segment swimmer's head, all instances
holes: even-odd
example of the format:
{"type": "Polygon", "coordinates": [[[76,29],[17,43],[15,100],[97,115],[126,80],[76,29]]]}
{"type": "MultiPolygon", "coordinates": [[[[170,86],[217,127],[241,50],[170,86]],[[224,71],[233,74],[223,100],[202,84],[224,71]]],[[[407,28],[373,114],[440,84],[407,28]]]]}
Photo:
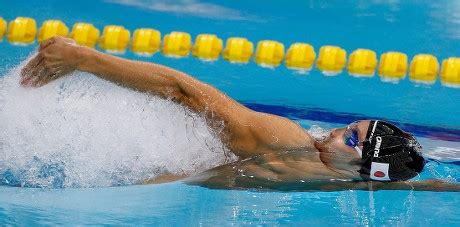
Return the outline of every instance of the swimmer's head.
{"type": "Polygon", "coordinates": [[[414,137],[390,123],[382,121],[358,121],[351,124],[346,127],[333,130],[328,138],[324,141],[315,143],[315,145],[320,151],[320,158],[327,166],[352,178],[358,180],[396,181],[407,180],[414,177],[420,173],[425,165],[425,161],[420,152],[421,147],[414,137]]]}

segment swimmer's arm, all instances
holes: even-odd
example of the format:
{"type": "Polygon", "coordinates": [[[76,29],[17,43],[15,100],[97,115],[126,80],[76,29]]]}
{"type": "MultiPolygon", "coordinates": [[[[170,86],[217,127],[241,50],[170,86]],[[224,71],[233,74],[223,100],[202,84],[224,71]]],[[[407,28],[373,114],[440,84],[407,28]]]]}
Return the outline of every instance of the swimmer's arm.
{"type": "MultiPolygon", "coordinates": [[[[331,191],[354,190],[376,191],[381,190],[402,190],[425,191],[448,192],[460,192],[460,184],[456,183],[452,183],[440,180],[430,179],[432,180],[418,181],[381,182],[375,181],[343,181],[345,182],[335,181],[334,182],[326,181],[312,182],[308,185],[303,186],[304,191],[331,191]]],[[[300,184],[298,189],[302,190],[302,186],[300,184]]]]}
{"type": "Polygon", "coordinates": [[[223,142],[236,154],[243,158],[262,153],[273,151],[297,149],[312,144],[310,136],[300,126],[286,118],[254,111],[247,108],[213,87],[202,82],[184,73],[162,65],[125,59],[103,53],[96,50],[76,45],[73,40],[61,37],[53,37],[42,43],[38,55],[24,67],[21,83],[24,85],[41,86],[74,70],[78,70],[88,72],[104,79],[132,89],[156,95],[182,104],[199,113],[205,114],[209,125],[219,132],[223,142]]]}
{"type": "Polygon", "coordinates": [[[437,182],[435,185],[430,182],[394,183],[373,182],[373,186],[366,182],[342,182],[320,181],[311,181],[305,180],[302,182],[299,181],[295,182],[281,182],[267,181],[259,179],[250,178],[246,176],[241,176],[237,179],[214,177],[204,181],[191,183],[192,184],[198,184],[205,187],[217,189],[259,189],[266,190],[289,191],[333,191],[356,190],[374,191],[383,190],[403,190],[424,191],[447,192],[460,192],[460,185],[446,182],[437,182]]]}
{"type": "MultiPolygon", "coordinates": [[[[78,69],[92,73],[118,84],[171,99],[187,106],[197,112],[206,114],[207,119],[211,120],[211,125],[217,121],[222,121],[228,130],[224,133],[227,137],[222,139],[234,153],[244,158],[270,151],[297,149],[312,145],[312,138],[301,126],[284,117],[253,111],[247,108],[215,88],[196,79],[184,73],[162,65],[124,59],[102,53],[86,47],[83,51],[85,60],[78,69]]],[[[218,130],[220,125],[214,125],[218,130]]]]}
{"type": "Polygon", "coordinates": [[[333,191],[356,190],[374,191],[383,190],[403,190],[426,191],[451,192],[460,192],[460,184],[447,182],[440,180],[411,181],[389,182],[365,181],[317,180],[306,177],[292,177],[292,174],[283,174],[272,168],[267,168],[267,166],[249,165],[225,165],[206,172],[202,174],[186,180],[187,183],[215,189],[255,189],[285,191],[333,191]]]}
{"type": "MultiPolygon", "coordinates": [[[[338,181],[332,182],[327,181],[317,182],[313,182],[309,185],[305,185],[303,188],[307,191],[331,191],[354,190],[376,191],[381,190],[402,190],[425,191],[450,192],[460,192],[460,184],[446,182],[441,180],[427,180],[425,181],[417,181],[413,182],[407,181],[394,182],[356,181],[342,182],[338,181]]],[[[301,189],[302,187],[298,188],[301,189]]]]}
{"type": "Polygon", "coordinates": [[[183,105],[189,108],[193,111],[204,115],[209,126],[214,129],[217,134],[227,146],[230,149],[237,155],[244,158],[252,155],[250,151],[254,149],[251,143],[253,137],[248,126],[255,112],[247,108],[215,88],[194,78],[187,74],[162,65],[125,59],[106,54],[87,48],[82,48],[82,53],[84,61],[79,65],[78,70],[88,72],[115,83],[136,90],[152,94],[175,102],[183,105]]]}
{"type": "MultiPolygon", "coordinates": [[[[184,73],[162,65],[125,59],[103,53],[93,49],[76,45],[73,40],[62,37],[53,37],[41,43],[38,55],[34,58],[23,68],[21,82],[22,86],[42,86],[57,78],[75,70],[85,71],[104,79],[125,87],[159,96],[180,103],[194,111],[205,115],[209,125],[215,129],[223,137],[223,141],[233,150],[250,150],[245,146],[240,146],[242,138],[251,138],[250,131],[246,126],[254,112],[232,99],[215,88],[196,79],[184,73]],[[226,132],[220,133],[224,124],[226,132]]],[[[244,152],[241,153],[244,158],[244,152]]]]}
{"type": "Polygon", "coordinates": [[[460,192],[460,183],[453,183],[441,180],[435,179],[428,179],[430,180],[416,181],[409,181],[387,182],[368,182],[367,190],[403,190],[426,191],[435,191],[444,192],[442,191],[460,192]]]}

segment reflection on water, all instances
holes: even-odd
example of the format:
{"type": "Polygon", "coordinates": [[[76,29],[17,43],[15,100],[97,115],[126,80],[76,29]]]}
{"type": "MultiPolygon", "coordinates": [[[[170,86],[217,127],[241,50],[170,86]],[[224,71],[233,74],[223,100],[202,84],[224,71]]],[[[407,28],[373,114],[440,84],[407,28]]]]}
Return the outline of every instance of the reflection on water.
{"type": "Polygon", "coordinates": [[[458,40],[460,39],[460,1],[432,1],[430,5],[431,9],[429,13],[432,19],[433,19],[431,23],[435,30],[439,31],[444,36],[451,39],[458,40]]]}
{"type": "Polygon", "coordinates": [[[457,208],[460,198],[456,193],[439,193],[400,191],[379,191],[375,192],[355,191],[306,193],[296,192],[285,193],[275,192],[212,190],[189,186],[178,183],[171,184],[93,189],[69,189],[57,191],[53,190],[24,189],[0,187],[0,220],[7,224],[25,224],[34,222],[43,224],[62,223],[87,224],[91,223],[110,224],[120,224],[128,222],[133,225],[146,224],[181,225],[193,223],[200,223],[206,225],[216,225],[233,223],[246,225],[253,224],[307,224],[368,226],[381,225],[424,225],[436,222],[446,224],[453,224],[460,221],[459,212],[457,208]]]}

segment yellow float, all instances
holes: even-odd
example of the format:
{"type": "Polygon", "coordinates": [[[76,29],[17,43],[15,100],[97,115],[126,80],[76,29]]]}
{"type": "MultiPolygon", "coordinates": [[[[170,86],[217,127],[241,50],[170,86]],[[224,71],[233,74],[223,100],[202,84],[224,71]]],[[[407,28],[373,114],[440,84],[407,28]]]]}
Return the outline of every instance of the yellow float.
{"type": "Polygon", "coordinates": [[[34,43],[37,32],[36,22],[34,19],[25,17],[17,17],[17,18],[9,23],[7,35],[7,40],[12,43],[17,44],[29,44],[34,43]]]}
{"type": "Polygon", "coordinates": [[[305,43],[293,43],[287,51],[285,63],[288,68],[299,70],[309,70],[311,69],[313,64],[316,57],[316,54],[313,47],[309,44],[305,43]]]}
{"type": "Polygon", "coordinates": [[[62,21],[58,20],[45,20],[39,30],[38,38],[38,42],[40,43],[52,37],[57,36],[62,36],[66,37],[68,34],[69,30],[67,26],[62,21]]]}
{"type": "Polygon", "coordinates": [[[0,18],[0,40],[2,40],[4,35],[6,31],[7,26],[7,22],[1,17],[0,18]]]}
{"type": "Polygon", "coordinates": [[[443,85],[453,87],[460,87],[460,58],[454,57],[450,57],[452,58],[445,59],[442,63],[441,75],[440,78],[443,85]]]}
{"type": "Polygon", "coordinates": [[[349,60],[347,69],[350,75],[357,76],[371,77],[375,74],[375,70],[377,65],[377,57],[375,52],[371,50],[365,49],[358,49],[351,53],[349,60]]]}
{"type": "Polygon", "coordinates": [[[415,56],[414,56],[412,60],[410,65],[409,76],[410,80],[414,81],[419,83],[432,84],[436,81],[436,79],[439,69],[439,64],[437,58],[432,55],[426,54],[419,54],[415,56]]]}
{"type": "Polygon", "coordinates": [[[235,37],[233,37],[228,39],[227,38],[226,47],[224,50],[223,56],[225,60],[236,63],[245,63],[249,62],[249,61],[252,56],[254,51],[253,45],[254,44],[245,38],[235,37]]]}
{"type": "Polygon", "coordinates": [[[379,74],[383,81],[396,81],[400,80],[404,78],[406,74],[408,65],[407,64],[407,55],[403,53],[397,52],[387,52],[383,54],[382,54],[380,58],[379,70],[379,74]]]}
{"type": "Polygon", "coordinates": [[[199,58],[206,60],[214,60],[218,59],[221,53],[223,48],[223,44],[222,40],[215,35],[213,34],[201,34],[196,37],[195,43],[192,49],[192,55],[199,58]]]}
{"type": "Polygon", "coordinates": [[[113,25],[109,25],[104,27],[103,33],[101,39],[99,43],[100,48],[101,48],[109,52],[118,53],[123,53],[126,49],[129,43],[130,39],[130,32],[122,26],[113,25]]]}
{"type": "Polygon", "coordinates": [[[346,60],[346,51],[343,49],[339,47],[335,46],[322,46],[320,49],[319,56],[317,61],[317,65],[318,69],[324,73],[326,75],[336,75],[342,71],[345,66],[346,60]]]}
{"type": "Polygon", "coordinates": [[[132,42],[131,46],[131,50],[136,53],[140,54],[151,55],[158,51],[160,47],[161,41],[161,34],[158,30],[146,28],[142,28],[140,29],[136,29],[134,33],[132,42]]]}
{"type": "Polygon", "coordinates": [[[163,44],[162,53],[168,56],[180,57],[184,57],[188,55],[190,51],[191,45],[191,38],[190,34],[183,32],[171,32],[171,33],[164,36],[163,40],[163,44]]]}
{"type": "Polygon", "coordinates": [[[255,60],[256,63],[263,66],[275,67],[279,65],[283,59],[284,55],[284,46],[282,43],[275,41],[269,40],[265,40],[263,41],[259,41],[257,45],[255,60]]]}
{"type": "Polygon", "coordinates": [[[79,45],[87,46],[90,47],[94,48],[99,38],[100,33],[98,29],[93,25],[88,23],[75,23],[70,34],[70,38],[74,39],[79,45]]]}

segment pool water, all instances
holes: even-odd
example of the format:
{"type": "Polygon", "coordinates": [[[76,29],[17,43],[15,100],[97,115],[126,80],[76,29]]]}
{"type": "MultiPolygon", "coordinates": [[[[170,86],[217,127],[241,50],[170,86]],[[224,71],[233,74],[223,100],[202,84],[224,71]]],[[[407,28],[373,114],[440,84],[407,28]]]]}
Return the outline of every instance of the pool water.
{"type": "MultiPolygon", "coordinates": [[[[264,192],[253,190],[216,190],[186,185],[180,182],[157,185],[130,185],[138,180],[166,171],[200,171],[232,159],[200,120],[180,107],[115,86],[82,73],[61,80],[37,90],[24,90],[17,85],[18,65],[23,64],[38,45],[14,46],[4,40],[0,45],[0,74],[3,78],[0,86],[1,150],[0,164],[0,223],[18,225],[49,224],[156,224],[160,225],[301,224],[370,226],[379,225],[446,225],[457,226],[460,222],[460,194],[404,191],[280,192],[264,192]],[[16,180],[25,187],[11,187],[16,180]],[[133,153],[125,154],[129,148],[133,153]]],[[[341,1],[233,1],[229,2],[188,0],[177,1],[111,0],[66,2],[56,1],[0,1],[0,16],[9,21],[18,16],[34,17],[39,25],[46,19],[60,19],[69,26],[80,21],[92,23],[100,29],[109,24],[120,24],[131,30],[142,27],[156,28],[164,34],[173,31],[187,31],[194,37],[201,33],[213,33],[224,39],[234,36],[243,36],[254,42],[266,39],[278,40],[287,46],[296,41],[311,43],[317,53],[321,45],[338,45],[350,53],[357,48],[369,48],[380,54],[392,50],[404,52],[410,57],[420,53],[430,53],[441,59],[460,55],[460,2],[410,1],[356,1],[345,4],[341,1]]],[[[442,86],[438,80],[434,85],[418,85],[406,79],[396,84],[381,82],[377,75],[369,79],[351,77],[346,72],[328,78],[315,69],[305,75],[280,66],[274,69],[263,68],[252,62],[245,65],[231,64],[221,59],[214,62],[204,62],[192,57],[173,59],[158,54],[145,58],[126,51],[123,57],[163,64],[179,69],[215,86],[252,109],[282,115],[298,122],[307,130],[314,124],[324,128],[338,127],[358,119],[378,118],[391,121],[416,135],[424,148],[425,156],[437,161],[431,161],[418,179],[437,178],[458,183],[460,175],[460,118],[459,111],[460,89],[442,86]]]]}

